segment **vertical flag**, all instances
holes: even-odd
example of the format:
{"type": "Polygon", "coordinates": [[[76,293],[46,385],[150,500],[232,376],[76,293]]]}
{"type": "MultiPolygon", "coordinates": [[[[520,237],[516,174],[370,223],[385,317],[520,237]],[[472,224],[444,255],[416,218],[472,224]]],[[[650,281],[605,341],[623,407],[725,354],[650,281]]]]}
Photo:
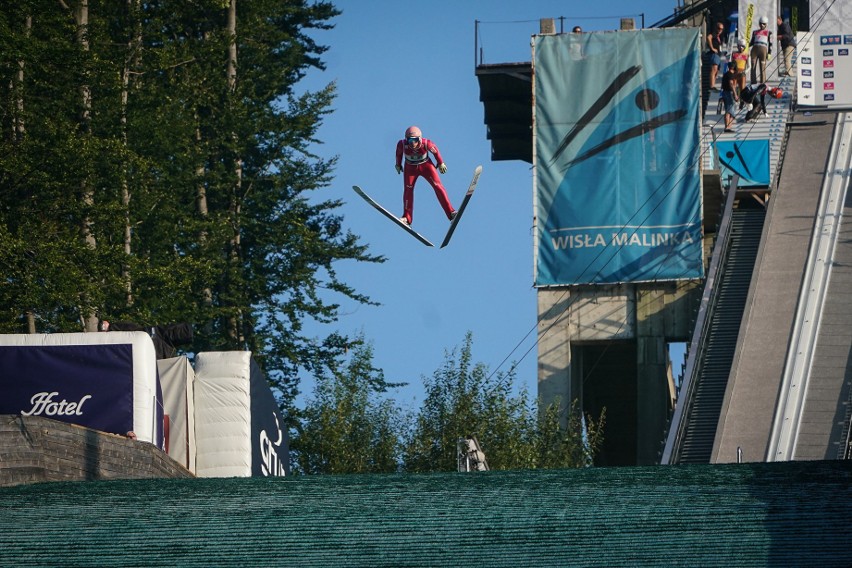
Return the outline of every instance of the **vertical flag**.
{"type": "MultiPolygon", "coordinates": [[[[770,59],[780,53],[780,50],[777,38],[777,0],[739,0],[738,7],[738,27],[741,39],[745,39],[751,49],[751,37],[753,32],[759,28],[759,21],[762,16],[768,19],[768,28],[772,33],[773,54],[770,57],[770,59]]],[[[770,68],[767,63],[767,70],[770,68]]]]}

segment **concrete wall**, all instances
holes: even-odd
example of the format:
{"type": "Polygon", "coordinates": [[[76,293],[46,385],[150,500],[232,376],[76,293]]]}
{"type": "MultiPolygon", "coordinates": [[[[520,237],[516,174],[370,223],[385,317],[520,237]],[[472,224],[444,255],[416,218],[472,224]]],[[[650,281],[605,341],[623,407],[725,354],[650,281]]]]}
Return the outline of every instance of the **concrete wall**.
{"type": "Polygon", "coordinates": [[[631,400],[629,424],[610,413],[605,434],[623,441],[628,434],[636,443],[624,456],[606,456],[607,463],[625,465],[625,456],[631,464],[656,464],[672,406],[672,387],[666,347],[667,342],[689,342],[694,315],[701,292],[700,282],[674,282],[552,288],[543,288],[538,291],[538,392],[543,408],[558,398],[565,409],[575,400],[580,400],[580,408],[591,409],[592,401],[583,401],[583,392],[593,388],[596,399],[607,398],[611,401],[631,400]],[[634,350],[613,349],[611,358],[606,350],[595,356],[596,361],[582,361],[581,353],[585,350],[625,343],[633,344],[634,350]],[[584,384],[590,380],[605,381],[615,389],[631,391],[605,393],[606,386],[584,384]],[[594,368],[606,364],[606,378],[594,368]],[[624,353],[635,353],[630,360],[624,360],[624,353]]]}
{"type": "Polygon", "coordinates": [[[0,415],[0,486],[6,486],[49,481],[73,481],[115,479],[161,478],[179,478],[194,477],[191,473],[150,443],[131,440],[127,438],[37,416],[25,417],[18,415],[0,415]]]}

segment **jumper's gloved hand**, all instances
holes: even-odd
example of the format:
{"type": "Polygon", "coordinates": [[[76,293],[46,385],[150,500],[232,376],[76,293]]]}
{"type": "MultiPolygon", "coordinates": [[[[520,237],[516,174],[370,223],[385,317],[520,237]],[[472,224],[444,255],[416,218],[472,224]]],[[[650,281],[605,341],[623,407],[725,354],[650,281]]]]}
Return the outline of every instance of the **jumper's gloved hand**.
{"type": "Polygon", "coordinates": [[[403,169],[402,166],[398,165],[395,165],[396,172],[399,174],[402,173],[403,169]]]}
{"type": "Polygon", "coordinates": [[[439,170],[441,174],[445,174],[447,170],[447,167],[445,163],[441,163],[438,167],[438,171],[439,170]]]}

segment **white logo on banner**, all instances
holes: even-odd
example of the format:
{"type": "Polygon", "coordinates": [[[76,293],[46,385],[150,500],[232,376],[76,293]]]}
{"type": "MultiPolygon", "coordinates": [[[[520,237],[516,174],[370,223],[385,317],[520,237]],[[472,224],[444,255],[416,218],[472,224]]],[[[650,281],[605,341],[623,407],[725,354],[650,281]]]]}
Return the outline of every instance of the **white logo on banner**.
{"type": "Polygon", "coordinates": [[[636,246],[648,248],[665,247],[673,247],[685,243],[694,243],[695,239],[688,230],[679,232],[659,233],[633,233],[624,232],[611,234],[611,239],[608,243],[603,233],[584,233],[572,235],[551,237],[552,246],[556,250],[567,249],[605,247],[610,245],[615,247],[636,246]]]}
{"type": "Polygon", "coordinates": [[[47,416],[82,416],[83,404],[93,395],[85,395],[79,401],[73,402],[69,402],[63,398],[61,401],[54,401],[53,397],[58,396],[59,392],[41,392],[35,394],[31,399],[32,408],[28,412],[21,411],[22,416],[42,415],[47,416]]]}
{"type": "Polygon", "coordinates": [[[276,448],[280,447],[283,440],[283,434],[277,416],[273,411],[273,416],[275,420],[278,433],[278,438],[276,442],[271,441],[265,429],[260,431],[260,448],[262,460],[261,469],[264,476],[286,476],[286,470],[278,455],[276,448]]]}

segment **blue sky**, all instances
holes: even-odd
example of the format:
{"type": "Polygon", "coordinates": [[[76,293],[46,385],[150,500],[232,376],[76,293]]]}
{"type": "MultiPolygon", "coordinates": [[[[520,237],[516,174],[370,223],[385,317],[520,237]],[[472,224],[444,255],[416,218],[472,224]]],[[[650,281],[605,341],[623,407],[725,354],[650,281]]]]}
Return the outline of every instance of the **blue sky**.
{"type": "MultiPolygon", "coordinates": [[[[311,72],[301,86],[312,91],[334,80],[338,90],[333,113],[326,118],[315,151],[323,157],[339,156],[334,180],[321,197],[342,200],[345,225],[388,261],[380,265],[340,264],[336,267],[342,279],[383,305],[376,307],[344,304],[342,318],[332,326],[308,326],[309,331],[321,336],[334,328],[346,333],[362,333],[373,343],[375,365],[384,370],[387,381],[410,383],[393,394],[401,405],[417,408],[423,399],[422,377],[432,375],[445,361],[445,353],[461,346],[467,331],[473,333],[473,358],[493,371],[508,371],[515,363],[519,383],[536,394],[536,295],[533,286],[533,205],[531,165],[521,161],[491,161],[475,69],[475,21],[480,21],[479,36],[484,63],[530,61],[530,36],[538,31],[540,18],[563,18],[566,32],[578,24],[586,31],[617,29],[620,17],[635,17],[639,27],[643,11],[648,26],[673,13],[678,0],[610,1],[604,4],[556,1],[502,2],[479,0],[435,0],[421,4],[373,0],[341,0],[335,3],[343,13],[333,20],[335,29],[312,34],[318,42],[331,48],[325,55],[326,72],[311,72]],[[459,205],[477,164],[484,166],[478,187],[448,248],[426,248],[356,196],[351,185],[358,185],[394,213],[402,214],[402,179],[394,170],[394,147],[409,125],[419,125],[424,136],[435,141],[449,169],[441,178],[455,207],[459,205]]],[[[415,188],[414,228],[438,245],[449,225],[429,185],[421,178],[415,188]]],[[[302,392],[309,395],[313,383],[303,376],[302,392]]]]}

